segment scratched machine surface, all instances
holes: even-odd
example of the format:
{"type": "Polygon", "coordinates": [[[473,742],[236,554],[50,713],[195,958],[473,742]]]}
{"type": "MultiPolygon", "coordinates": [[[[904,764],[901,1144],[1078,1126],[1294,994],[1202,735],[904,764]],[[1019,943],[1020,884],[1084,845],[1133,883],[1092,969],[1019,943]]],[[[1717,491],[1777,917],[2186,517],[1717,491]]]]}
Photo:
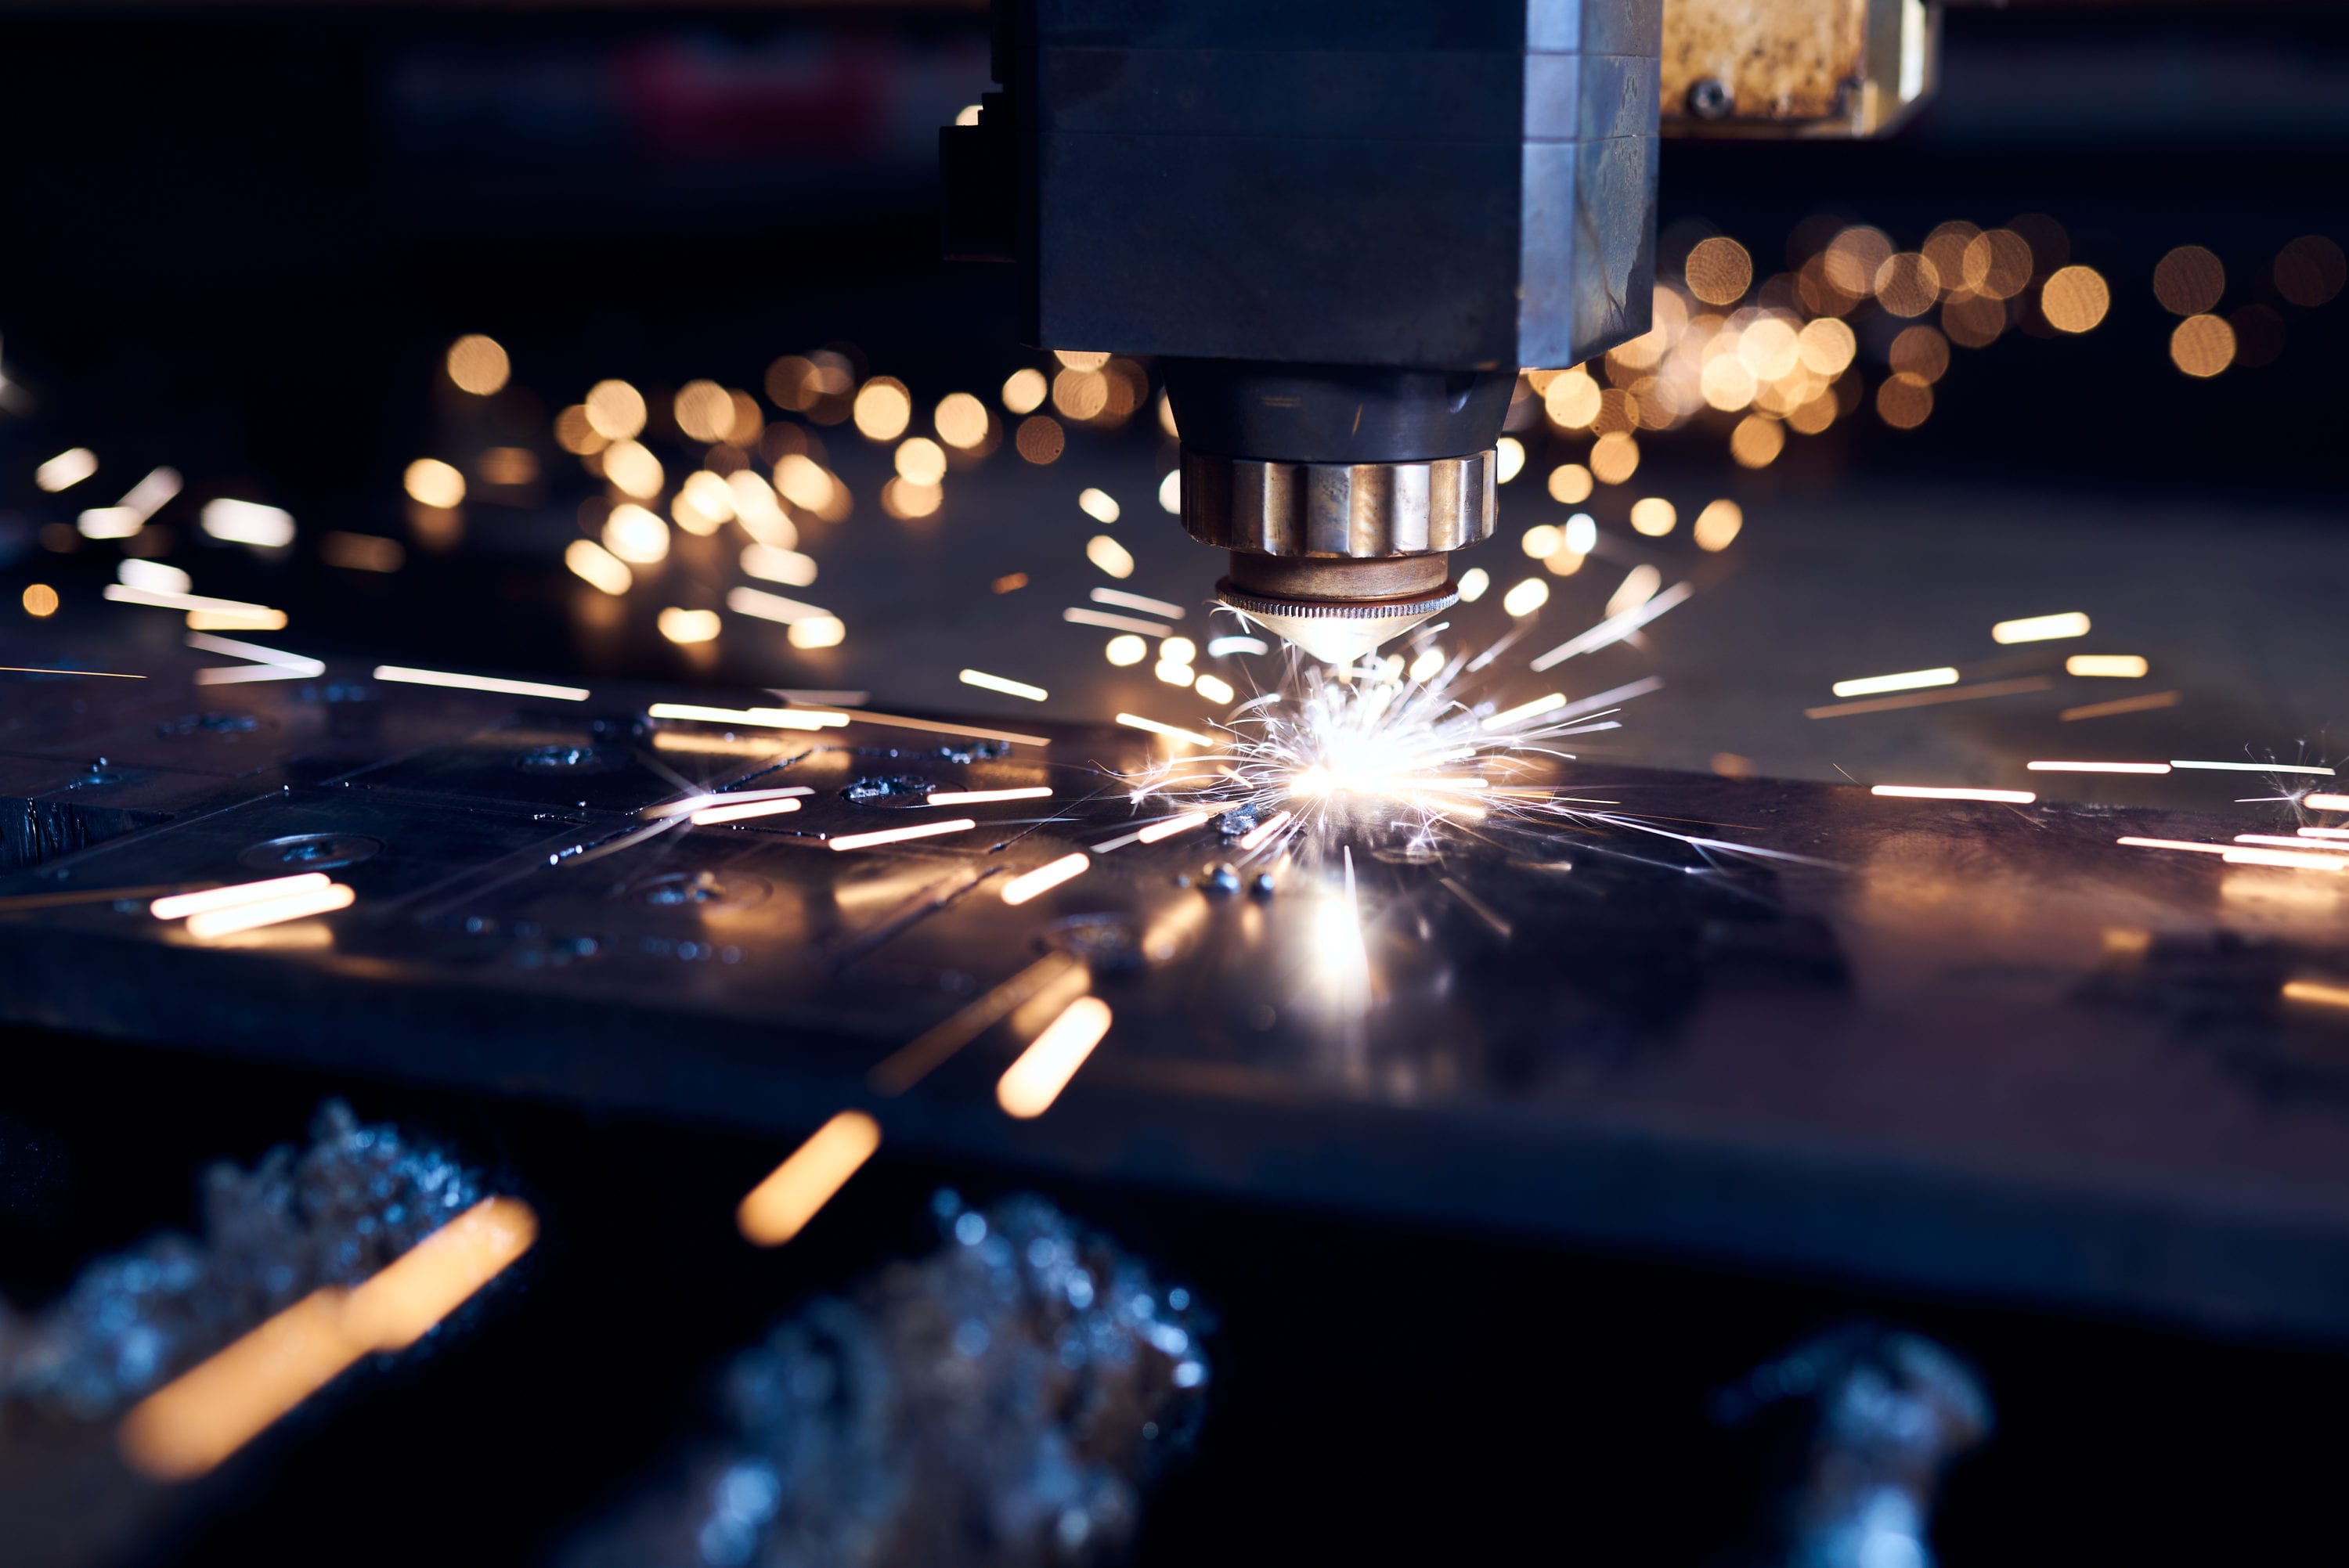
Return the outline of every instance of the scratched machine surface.
{"type": "Polygon", "coordinates": [[[2304,1333],[2349,1321],[2349,1041],[2341,1008],[2294,1006],[2283,987],[2349,976],[2335,877],[2116,846],[2125,834],[2195,841],[2292,830],[2290,800],[2241,805],[2226,818],[2082,807],[1877,799],[1855,788],[1690,777],[1588,762],[1547,764],[1582,814],[1473,823],[1441,835],[1373,800],[1281,855],[1241,850],[1235,821],[1133,842],[1137,824],[1165,818],[1123,782],[1168,744],[1126,728],[1025,725],[1010,745],[864,721],[808,734],[647,717],[666,692],[604,686],[576,704],[386,684],[358,666],[301,683],[197,689],[177,665],[140,682],[37,677],[0,688],[0,799],[10,833],[0,886],[0,1011],[14,1024],[793,1131],[852,1104],[879,1115],[894,1147],[958,1158],[2018,1299],[2304,1333]],[[355,890],[338,913],[206,942],[147,912],[160,892],[314,869],[355,890]],[[1007,1117],[995,1083],[1044,1012],[1090,987],[1114,1013],[1109,1034],[1043,1116],[1007,1117]],[[806,788],[793,812],[704,827],[652,812],[700,791],[806,788]],[[841,852],[833,839],[967,814],[974,830],[841,852]],[[1013,905],[1006,883],[1082,848],[1096,851],[1083,873],[1013,905]],[[1050,798],[939,806],[928,792],[1042,787],[1050,798]]]}

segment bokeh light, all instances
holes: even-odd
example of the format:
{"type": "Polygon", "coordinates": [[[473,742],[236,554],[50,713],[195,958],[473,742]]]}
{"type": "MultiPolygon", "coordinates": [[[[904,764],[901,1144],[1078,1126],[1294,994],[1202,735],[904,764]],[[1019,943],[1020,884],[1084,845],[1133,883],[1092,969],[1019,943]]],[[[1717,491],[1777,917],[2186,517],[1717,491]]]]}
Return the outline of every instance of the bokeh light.
{"type": "Polygon", "coordinates": [[[1677,523],[1677,511],[1669,500],[1659,497],[1646,497],[1634,501],[1630,511],[1630,521],[1634,531],[1647,537],[1661,537],[1670,534],[1677,523]]]}
{"type": "Polygon", "coordinates": [[[2207,378],[2218,376],[2235,361],[2238,341],[2233,327],[2223,318],[2208,314],[2189,315],[2172,330],[2168,352],[2174,366],[2191,377],[2207,378]]]}
{"type": "Polygon", "coordinates": [[[1579,463],[1565,463],[1553,468],[1547,482],[1547,492],[1552,499],[1565,504],[1578,504],[1588,499],[1594,489],[1594,476],[1588,468],[1579,463]]]}
{"type": "Polygon", "coordinates": [[[1061,426],[1050,417],[1039,415],[1024,419],[1015,431],[1014,445],[1019,456],[1031,464],[1045,465],[1055,461],[1065,449],[1066,436],[1061,426]]]}
{"type": "Polygon", "coordinates": [[[1889,362],[1893,370],[1915,375],[1929,383],[1938,382],[1947,371],[1951,359],[1949,341],[1931,326],[1920,325],[1905,328],[1894,339],[1889,350],[1889,362]]]}
{"type": "Polygon", "coordinates": [[[904,441],[896,449],[894,461],[897,474],[910,484],[935,488],[945,475],[947,465],[946,452],[936,442],[923,437],[915,437],[904,441]]]}
{"type": "Polygon", "coordinates": [[[406,493],[420,505],[443,509],[454,508],[464,500],[466,490],[464,477],[453,465],[436,459],[426,458],[414,460],[405,470],[403,483],[406,493]]]}
{"type": "Polygon", "coordinates": [[[1010,413],[1021,415],[1030,414],[1042,405],[1050,390],[1050,384],[1041,371],[1030,367],[1014,371],[1002,385],[1000,395],[1003,405],[1010,413]]]}
{"type": "Polygon", "coordinates": [[[2042,289],[2041,308],[2048,323],[2063,333],[2082,334],[2091,330],[2104,319],[2110,304],[2109,289],[2101,274],[2085,265],[2067,265],[2052,273],[2042,289]]]}
{"type": "Polygon", "coordinates": [[[939,402],[934,415],[934,424],[939,438],[948,446],[964,450],[975,449],[986,440],[989,426],[989,417],[984,404],[971,394],[957,392],[948,395],[939,402]]]}
{"type": "Polygon", "coordinates": [[[507,383],[511,373],[510,359],[504,348],[493,339],[482,335],[469,335],[457,339],[447,351],[445,365],[449,378],[462,391],[478,396],[488,396],[502,390],[507,383]]]}
{"type": "Polygon", "coordinates": [[[672,413],[678,429],[688,438],[704,443],[717,443],[726,439],[735,423],[732,398],[726,389],[711,380],[688,381],[672,398],[672,413]]]}
{"type": "Polygon", "coordinates": [[[48,584],[36,583],[26,585],[20,596],[20,603],[26,614],[33,618],[46,618],[55,614],[59,607],[60,600],[55,589],[48,584]]]}
{"type": "Polygon", "coordinates": [[[1691,529],[1693,541],[1702,551],[1717,552],[1727,548],[1742,530],[1744,521],[1742,510],[1735,501],[1723,497],[1708,503],[1700,512],[1691,529]]]}
{"type": "Polygon", "coordinates": [[[1593,476],[1599,482],[1613,485],[1628,481],[1638,469],[1640,454],[1636,439],[1629,434],[1616,433],[1599,437],[1594,443],[1589,458],[1589,467],[1593,476]]]}
{"type": "Polygon", "coordinates": [[[2323,305],[2337,296],[2349,280],[2349,260],[2339,244],[2324,235],[2308,235],[2294,239],[2283,247],[2273,264],[2273,280],[2278,293],[2290,304],[2308,309],[2323,305]]]}
{"type": "Polygon", "coordinates": [[[612,442],[638,436],[645,428],[649,409],[641,393],[626,381],[614,379],[596,383],[583,401],[587,424],[598,435],[612,442]]]}
{"type": "Polygon", "coordinates": [[[2193,316],[2210,311],[2224,294],[2225,271],[2220,257],[2203,246],[2190,244],[2176,247],[2164,255],[2154,270],[2152,287],[2156,296],[2164,308],[2179,316],[2193,316]]]}
{"type": "Polygon", "coordinates": [[[1878,387],[1876,402],[1878,413],[1887,425],[1899,429],[1915,428],[1924,423],[1932,411],[1934,398],[1930,385],[1920,377],[1909,372],[1897,372],[1878,387]]]}
{"type": "Polygon", "coordinates": [[[1759,413],[1744,417],[1733,429],[1730,440],[1731,456],[1739,466],[1751,469],[1763,469],[1777,459],[1784,448],[1785,438],[1781,423],[1759,413]]]}
{"type": "Polygon", "coordinates": [[[891,441],[902,435],[911,422],[912,400],[904,384],[890,377],[874,377],[860,387],[854,401],[852,414],[856,429],[874,441],[891,441]]]}
{"type": "Polygon", "coordinates": [[[1713,236],[1698,242],[1691,251],[1682,273],[1692,294],[1704,303],[1720,305],[1733,304],[1744,296],[1753,281],[1753,258],[1741,243],[1725,236],[1713,236]]]}

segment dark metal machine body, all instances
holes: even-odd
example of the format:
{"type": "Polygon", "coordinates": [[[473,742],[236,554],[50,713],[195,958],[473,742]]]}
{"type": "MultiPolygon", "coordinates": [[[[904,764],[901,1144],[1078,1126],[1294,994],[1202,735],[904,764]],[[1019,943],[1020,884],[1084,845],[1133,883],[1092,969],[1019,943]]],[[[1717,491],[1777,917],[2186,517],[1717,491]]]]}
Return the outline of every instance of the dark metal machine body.
{"type": "Polygon", "coordinates": [[[948,254],[1018,263],[1025,340],[1040,346],[1161,356],[1182,442],[1182,519],[1195,539],[1232,552],[1225,599],[1322,657],[1343,662],[1452,603],[1447,554],[1488,537],[1495,525],[1495,445],[1519,367],[1576,364],[1647,328],[1653,272],[1661,0],[1426,0],[1405,4],[1119,4],[1091,0],[1004,0],[997,6],[994,68],[1003,90],[988,96],[977,123],[944,132],[948,254]]]}

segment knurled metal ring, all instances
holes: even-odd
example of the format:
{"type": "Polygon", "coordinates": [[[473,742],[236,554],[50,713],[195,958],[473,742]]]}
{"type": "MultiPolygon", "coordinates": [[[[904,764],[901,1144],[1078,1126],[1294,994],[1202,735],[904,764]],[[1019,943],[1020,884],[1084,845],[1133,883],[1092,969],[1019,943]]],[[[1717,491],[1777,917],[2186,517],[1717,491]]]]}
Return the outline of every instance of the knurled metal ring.
{"type": "Polygon", "coordinates": [[[1330,464],[1287,463],[1230,458],[1185,450],[1181,459],[1182,516],[1185,530],[1197,541],[1218,548],[1274,555],[1366,559],[1457,550],[1491,536],[1496,521],[1495,453],[1490,449],[1465,457],[1397,463],[1330,464]]]}
{"type": "Polygon", "coordinates": [[[1250,615],[1267,619],[1288,618],[1302,620],[1360,620],[1433,614],[1454,604],[1459,596],[1456,584],[1447,579],[1439,589],[1415,594],[1358,600],[1295,599],[1269,597],[1237,589],[1226,577],[1217,583],[1216,595],[1219,602],[1250,615]]]}

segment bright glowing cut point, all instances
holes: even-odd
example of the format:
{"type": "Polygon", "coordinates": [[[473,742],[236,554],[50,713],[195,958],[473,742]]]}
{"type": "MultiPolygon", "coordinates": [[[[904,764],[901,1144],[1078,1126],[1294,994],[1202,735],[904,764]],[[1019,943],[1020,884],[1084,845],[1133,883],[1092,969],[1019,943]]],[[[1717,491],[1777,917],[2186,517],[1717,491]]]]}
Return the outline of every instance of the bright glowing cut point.
{"type": "Polygon", "coordinates": [[[801,800],[793,798],[780,798],[703,808],[690,812],[688,819],[690,824],[696,826],[717,825],[801,810],[801,800]]]}
{"type": "Polygon", "coordinates": [[[1112,638],[1106,646],[1105,656],[1112,665],[1119,666],[1130,666],[1140,663],[1147,655],[1149,646],[1143,637],[1130,633],[1112,638]]]}
{"type": "Polygon", "coordinates": [[[1108,1030],[1113,1017],[1110,1007],[1097,997],[1084,996],[1073,1001],[1026,1048],[999,1078],[997,1088],[998,1103],[1008,1115],[1025,1119],[1040,1116],[1052,1104],[1108,1030]]]}
{"type": "Polygon", "coordinates": [[[356,894],[348,885],[330,882],[325,887],[295,892],[191,915],[185,927],[191,937],[206,940],[339,910],[352,904],[356,894]]]}
{"type": "Polygon", "coordinates": [[[284,895],[323,890],[332,880],[323,872],[309,872],[155,899],[150,905],[150,913],[158,920],[178,919],[264,901],[284,895]]]}
{"type": "Polygon", "coordinates": [[[296,529],[292,514],[275,507],[223,498],[209,501],[200,511],[200,523],[203,531],[213,538],[264,548],[282,547],[293,542],[296,529]]]}
{"type": "Polygon", "coordinates": [[[1991,631],[1993,641],[2002,645],[2065,638],[2085,635],[2091,630],[2091,621],[2085,614],[2074,612],[2015,619],[1995,624],[1991,631]]]}
{"type": "Polygon", "coordinates": [[[879,1147],[882,1136],[876,1120],[862,1111],[844,1110],[834,1115],[741,1200],[737,1212],[738,1229],[745,1238],[759,1246],[776,1246],[794,1238],[879,1147]]]}
{"type": "Polygon", "coordinates": [[[1121,712],[1115,716],[1115,721],[1120,724],[1196,746],[1211,747],[1216,744],[1212,738],[1139,716],[1121,712]]]}
{"type": "Polygon", "coordinates": [[[969,668],[959,670],[958,679],[962,684],[1039,702],[1045,701],[1050,695],[1046,688],[969,668]]]}
{"type": "Polygon", "coordinates": [[[1985,801],[2018,804],[2033,803],[2036,794],[2027,791],[1980,789],[1878,785],[1871,788],[1870,794],[1881,797],[1985,801]]]}
{"type": "Polygon", "coordinates": [[[1087,542],[1085,551],[1088,560],[1098,568],[1112,576],[1122,579],[1132,575],[1135,567],[1134,560],[1130,552],[1117,541],[1106,535],[1095,535],[1087,542]]]}
{"type": "Polygon", "coordinates": [[[1085,872],[1091,864],[1091,857],[1080,850],[1012,879],[1001,885],[1001,898],[1009,905],[1023,904],[1042,893],[1085,872]]]}
{"type": "Polygon", "coordinates": [[[378,665],[372,670],[374,679],[401,683],[473,690],[508,695],[545,697],[557,700],[584,701],[592,694],[585,688],[392,665],[378,665]]]}
{"type": "Polygon", "coordinates": [[[1475,603],[1481,599],[1489,587],[1490,575],[1483,567],[1475,567],[1462,574],[1457,580],[1457,593],[1462,603],[1475,603]]]}
{"type": "Polygon", "coordinates": [[[2086,677],[2138,678],[2147,675],[2149,667],[2147,659],[2137,655],[2076,655],[2067,657],[2064,667],[2067,674],[2075,676],[2086,677]]]}
{"type": "Polygon", "coordinates": [[[837,837],[828,841],[833,851],[850,851],[968,830],[978,826],[974,819],[957,819],[952,820],[837,837]]]}
{"type": "Polygon", "coordinates": [[[46,492],[59,492],[90,477],[97,469],[98,462],[94,453],[88,448],[75,448],[60,453],[44,462],[35,470],[36,486],[46,492]]]}
{"type": "Polygon", "coordinates": [[[1117,501],[1104,491],[1097,488],[1088,487],[1081,491],[1078,498],[1079,508],[1088,516],[1103,524],[1112,524],[1119,520],[1121,510],[1117,501]]]}
{"type": "Polygon", "coordinates": [[[1172,620],[1183,618],[1185,613],[1181,605],[1127,591],[1095,585],[1090,591],[1089,597],[1096,603],[1111,604],[1141,611],[1172,620]]]}
{"type": "Polygon", "coordinates": [[[2165,775],[2171,771],[2169,764],[2163,762],[2104,762],[2033,760],[2026,764],[2029,771],[2165,775]]]}
{"type": "Polygon", "coordinates": [[[1831,687],[1833,694],[1840,698],[1943,686],[1953,685],[1960,679],[1960,672],[1952,666],[1835,682],[1831,687]]]}
{"type": "Polygon", "coordinates": [[[930,792],[926,799],[926,804],[933,807],[947,805],[970,805],[1050,798],[1054,792],[1049,785],[986,790],[939,790],[930,792]]]}
{"type": "Polygon", "coordinates": [[[2330,777],[2336,771],[2329,767],[2266,763],[2171,759],[2170,767],[2180,769],[2238,771],[2261,773],[2285,773],[2330,777]]]}

